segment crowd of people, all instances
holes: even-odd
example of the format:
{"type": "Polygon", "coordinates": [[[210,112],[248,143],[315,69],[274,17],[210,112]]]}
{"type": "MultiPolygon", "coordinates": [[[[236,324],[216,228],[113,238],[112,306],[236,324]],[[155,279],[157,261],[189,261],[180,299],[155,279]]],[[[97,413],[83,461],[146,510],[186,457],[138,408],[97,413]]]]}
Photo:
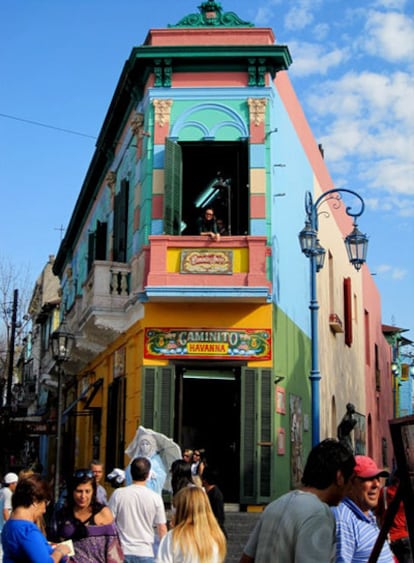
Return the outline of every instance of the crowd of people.
{"type": "Polygon", "coordinates": [[[170,467],[173,500],[168,521],[164,498],[153,481],[160,478],[153,465],[156,454],[150,435],[139,441],[139,452],[147,453],[134,458],[125,470],[116,467],[106,477],[110,487],[110,495],[101,482],[104,475],[103,464],[98,460],[92,460],[87,468],[79,468],[67,479],[58,499],[52,504],[52,484],[39,474],[32,471],[5,474],[0,496],[3,522],[2,531],[3,563],[44,563],[48,561],[82,563],[162,563],[171,561],[189,563],[209,561],[219,563],[225,560],[226,548],[226,534],[224,526],[224,501],[213,472],[207,467],[203,450],[185,450],[181,458],[176,459],[170,467]]]}
{"type": "MultiPolygon", "coordinates": [[[[171,506],[166,505],[165,499],[151,483],[154,478],[152,465],[155,453],[150,442],[143,447],[148,455],[139,455],[132,460],[126,471],[115,467],[107,476],[110,492],[102,484],[104,469],[100,460],[92,460],[88,467],[76,470],[67,480],[59,498],[53,503],[51,484],[37,472],[6,473],[0,490],[2,529],[3,563],[105,563],[224,563],[226,556],[228,536],[225,525],[224,498],[219,486],[219,474],[207,462],[204,449],[184,450],[181,457],[173,461],[169,470],[171,487],[171,506]]],[[[261,515],[244,548],[240,563],[299,563],[316,562],[357,563],[368,562],[379,534],[379,528],[398,487],[398,474],[391,475],[368,456],[355,455],[345,442],[327,438],[311,450],[304,468],[301,488],[289,492],[269,504],[261,515]],[[388,477],[387,486],[381,483],[388,477]]],[[[401,504],[390,531],[389,540],[384,542],[377,559],[379,563],[413,563],[403,505],[401,504]]]]}

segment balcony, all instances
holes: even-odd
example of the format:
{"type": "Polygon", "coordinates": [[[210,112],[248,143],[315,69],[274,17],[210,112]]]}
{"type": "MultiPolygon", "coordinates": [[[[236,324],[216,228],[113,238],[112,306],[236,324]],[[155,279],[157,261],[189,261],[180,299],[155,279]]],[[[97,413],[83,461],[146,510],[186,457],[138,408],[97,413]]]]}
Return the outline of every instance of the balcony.
{"type": "Polygon", "coordinates": [[[181,236],[149,236],[149,244],[138,254],[134,255],[129,263],[95,261],[83,286],[82,294],[76,298],[73,305],[66,315],[66,320],[77,338],[68,367],[69,372],[79,370],[138,319],[143,315],[143,303],[150,301],[159,302],[217,302],[266,303],[271,301],[271,284],[267,275],[267,262],[270,252],[265,237],[235,236],[223,237],[219,243],[214,243],[201,237],[181,236]]]}
{"type": "Polygon", "coordinates": [[[329,323],[331,331],[335,334],[338,333],[343,333],[344,331],[343,324],[340,318],[337,314],[333,313],[332,312],[329,316],[329,323]]]}
{"type": "Polygon", "coordinates": [[[199,301],[265,303],[271,300],[271,283],[268,278],[266,265],[270,250],[265,237],[245,236],[234,236],[222,237],[218,243],[204,237],[184,236],[150,236],[145,258],[143,289],[139,296],[142,301],[199,301]]]}
{"type": "Polygon", "coordinates": [[[83,286],[82,295],[76,299],[74,305],[67,314],[67,320],[72,329],[76,334],[76,344],[72,354],[74,364],[85,364],[93,357],[100,352],[124,330],[129,321],[126,311],[131,303],[130,278],[131,269],[130,264],[105,261],[95,261],[83,286]]]}

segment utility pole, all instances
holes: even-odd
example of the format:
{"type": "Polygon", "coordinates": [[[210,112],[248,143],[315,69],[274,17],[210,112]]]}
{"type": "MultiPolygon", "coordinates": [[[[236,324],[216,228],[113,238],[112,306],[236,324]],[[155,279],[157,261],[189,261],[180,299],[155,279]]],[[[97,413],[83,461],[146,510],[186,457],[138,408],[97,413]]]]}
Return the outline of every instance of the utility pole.
{"type": "Polygon", "coordinates": [[[14,290],[13,306],[12,310],[11,327],[11,331],[9,345],[8,375],[7,382],[7,386],[6,403],[7,407],[11,408],[12,383],[13,379],[14,359],[15,338],[16,328],[17,315],[18,299],[18,289],[14,290]]]}

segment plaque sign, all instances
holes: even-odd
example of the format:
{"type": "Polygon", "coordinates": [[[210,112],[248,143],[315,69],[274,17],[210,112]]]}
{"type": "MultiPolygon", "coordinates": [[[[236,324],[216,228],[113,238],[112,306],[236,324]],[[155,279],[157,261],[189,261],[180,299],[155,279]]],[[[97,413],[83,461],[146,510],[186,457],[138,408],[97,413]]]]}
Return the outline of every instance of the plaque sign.
{"type": "Polygon", "coordinates": [[[186,249],[181,251],[181,258],[180,273],[185,274],[233,274],[233,250],[209,249],[186,249]]]}
{"type": "Polygon", "coordinates": [[[145,346],[144,357],[149,358],[173,358],[188,359],[192,358],[231,359],[267,360],[271,359],[271,329],[250,329],[190,328],[153,328],[145,329],[145,346]]]}

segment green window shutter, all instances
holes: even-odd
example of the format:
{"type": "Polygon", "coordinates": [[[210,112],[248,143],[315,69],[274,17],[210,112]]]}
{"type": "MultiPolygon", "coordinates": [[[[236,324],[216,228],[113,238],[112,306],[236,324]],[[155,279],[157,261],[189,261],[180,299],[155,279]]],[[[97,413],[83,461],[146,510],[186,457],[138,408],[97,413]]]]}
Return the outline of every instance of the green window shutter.
{"type": "Polygon", "coordinates": [[[256,495],[255,491],[256,471],[257,467],[256,460],[256,393],[256,369],[242,368],[241,381],[241,466],[240,484],[241,488],[240,495],[240,502],[244,504],[254,503],[256,495]]]}
{"type": "Polygon", "coordinates": [[[258,504],[269,502],[271,498],[271,458],[273,449],[272,430],[272,398],[271,393],[272,373],[271,369],[264,369],[242,368],[241,393],[241,463],[242,467],[241,478],[240,503],[245,504],[258,504]]]}
{"type": "Polygon", "coordinates": [[[162,433],[170,437],[173,435],[173,415],[175,384],[175,371],[173,367],[165,366],[152,368],[148,367],[144,368],[143,377],[143,394],[142,417],[142,425],[146,427],[162,433]]]}
{"type": "Polygon", "coordinates": [[[264,503],[270,499],[271,491],[271,457],[273,449],[271,445],[272,443],[272,411],[271,407],[272,403],[271,391],[272,377],[272,371],[269,369],[262,369],[260,372],[260,379],[259,383],[260,387],[261,406],[260,411],[260,442],[267,445],[260,446],[260,489],[259,493],[260,499],[264,499],[264,503]]]}
{"type": "Polygon", "coordinates": [[[149,428],[153,428],[154,424],[155,403],[156,373],[156,368],[144,368],[143,379],[143,393],[142,414],[141,418],[143,426],[149,428]]]}
{"type": "Polygon", "coordinates": [[[173,235],[181,235],[181,210],[182,188],[182,152],[179,144],[169,139],[166,139],[165,147],[164,174],[165,181],[164,198],[164,230],[166,234],[173,235]]]}
{"type": "Polygon", "coordinates": [[[175,386],[175,369],[171,367],[161,367],[159,370],[159,384],[160,388],[159,390],[160,408],[158,409],[159,415],[159,431],[168,436],[173,437],[173,425],[175,386]]]}

